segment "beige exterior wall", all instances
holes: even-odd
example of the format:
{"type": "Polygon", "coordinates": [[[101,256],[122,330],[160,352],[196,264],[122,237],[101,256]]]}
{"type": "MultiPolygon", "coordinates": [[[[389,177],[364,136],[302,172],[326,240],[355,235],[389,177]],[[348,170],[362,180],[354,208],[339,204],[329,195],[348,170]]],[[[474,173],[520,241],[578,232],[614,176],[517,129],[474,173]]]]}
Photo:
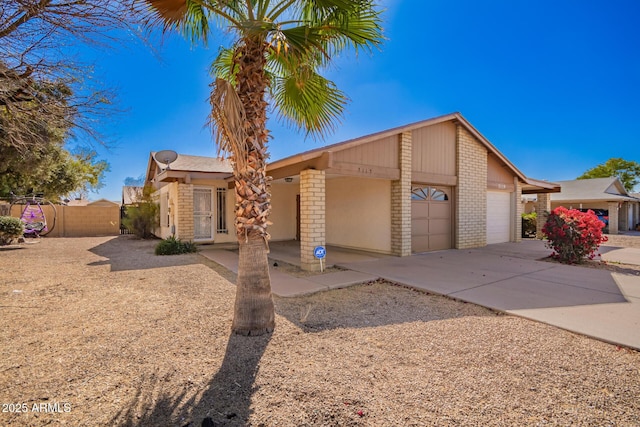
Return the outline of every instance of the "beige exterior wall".
{"type": "Polygon", "coordinates": [[[376,179],[353,178],[342,177],[326,180],[327,197],[326,218],[326,244],[350,248],[356,248],[385,253],[391,253],[391,231],[390,227],[391,209],[391,181],[376,179]]]}
{"type": "Polygon", "coordinates": [[[512,192],[516,190],[514,182],[514,175],[509,171],[493,156],[489,155],[487,159],[487,189],[492,190],[508,191],[512,192]]]}
{"type": "Polygon", "coordinates": [[[463,126],[457,126],[457,149],[456,153],[457,159],[458,183],[456,190],[456,196],[454,200],[456,206],[455,247],[459,249],[486,246],[486,222],[487,180],[487,149],[478,141],[463,126]]]}
{"type": "Polygon", "coordinates": [[[364,144],[359,145],[355,147],[335,152],[334,157],[334,162],[362,165],[368,165],[392,168],[397,167],[398,149],[397,140],[397,136],[391,136],[379,140],[364,144]]]}
{"type": "Polygon", "coordinates": [[[417,129],[411,132],[412,138],[412,171],[439,175],[456,176],[456,125],[450,122],[430,126],[417,129]]]}
{"type": "Polygon", "coordinates": [[[269,219],[273,224],[268,227],[268,231],[271,236],[271,240],[292,240],[296,238],[297,219],[296,204],[296,198],[300,191],[298,183],[284,183],[282,184],[273,184],[271,188],[272,198],[271,196],[272,211],[269,219]]]}
{"type": "MultiPolygon", "coordinates": [[[[86,237],[120,235],[120,207],[116,204],[109,205],[87,206],[68,206],[56,205],[55,226],[51,232],[47,234],[47,237],[86,237]]],[[[44,206],[43,209],[48,224],[51,224],[53,217],[53,210],[48,206],[44,206]]],[[[22,212],[20,206],[13,206],[11,212],[11,216],[20,217],[22,212]]]]}

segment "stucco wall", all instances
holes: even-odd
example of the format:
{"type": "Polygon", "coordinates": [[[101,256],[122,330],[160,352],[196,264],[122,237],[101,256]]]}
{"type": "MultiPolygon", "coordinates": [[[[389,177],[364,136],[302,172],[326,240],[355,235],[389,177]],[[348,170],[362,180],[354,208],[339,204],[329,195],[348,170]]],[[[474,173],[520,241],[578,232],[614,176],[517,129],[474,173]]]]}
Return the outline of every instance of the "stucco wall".
{"type": "MultiPolygon", "coordinates": [[[[68,206],[56,205],[55,226],[51,232],[47,234],[47,237],[86,237],[120,235],[120,208],[117,204],[112,204],[107,206],[68,206]]],[[[43,210],[49,224],[53,223],[53,210],[48,206],[44,206],[43,210]]],[[[20,217],[23,209],[19,206],[12,206],[11,215],[15,217],[20,217]]]]}
{"type": "Polygon", "coordinates": [[[392,182],[384,180],[357,178],[336,178],[327,180],[326,185],[327,192],[326,211],[326,235],[327,244],[351,248],[357,248],[386,253],[391,253],[391,199],[390,194],[392,182]]]}
{"type": "Polygon", "coordinates": [[[283,184],[273,184],[271,188],[272,198],[272,211],[269,220],[274,223],[267,228],[272,240],[292,240],[296,238],[296,197],[299,192],[299,183],[285,183],[283,184]]]}

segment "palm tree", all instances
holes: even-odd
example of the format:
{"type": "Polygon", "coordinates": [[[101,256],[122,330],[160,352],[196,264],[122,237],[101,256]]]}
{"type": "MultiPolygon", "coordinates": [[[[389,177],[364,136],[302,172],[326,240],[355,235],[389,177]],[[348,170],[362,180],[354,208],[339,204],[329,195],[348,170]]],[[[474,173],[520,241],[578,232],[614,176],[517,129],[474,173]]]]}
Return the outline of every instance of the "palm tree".
{"type": "Polygon", "coordinates": [[[222,50],[212,66],[211,114],[210,122],[218,148],[227,154],[233,165],[236,199],[236,233],[239,244],[239,262],[235,308],[232,331],[239,334],[259,335],[274,329],[274,308],[271,293],[268,260],[268,217],[271,211],[270,178],[266,173],[267,145],[269,133],[266,127],[269,100],[282,119],[306,131],[307,135],[320,136],[331,130],[344,109],[347,98],[334,84],[319,74],[339,52],[347,48],[371,50],[383,41],[380,14],[371,0],[140,0],[151,7],[152,15],[151,24],[161,23],[164,30],[179,30],[193,42],[206,42],[213,20],[233,35],[231,46],[222,50]]]}

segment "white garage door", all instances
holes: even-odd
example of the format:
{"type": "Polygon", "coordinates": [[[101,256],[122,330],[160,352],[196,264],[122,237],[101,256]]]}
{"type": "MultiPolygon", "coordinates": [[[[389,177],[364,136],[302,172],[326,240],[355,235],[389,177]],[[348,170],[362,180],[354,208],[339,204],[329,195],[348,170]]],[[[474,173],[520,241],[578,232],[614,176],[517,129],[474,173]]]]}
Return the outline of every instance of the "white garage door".
{"type": "Polygon", "coordinates": [[[505,192],[497,192],[487,191],[487,228],[486,236],[487,244],[501,243],[510,241],[511,220],[511,193],[505,192]]]}

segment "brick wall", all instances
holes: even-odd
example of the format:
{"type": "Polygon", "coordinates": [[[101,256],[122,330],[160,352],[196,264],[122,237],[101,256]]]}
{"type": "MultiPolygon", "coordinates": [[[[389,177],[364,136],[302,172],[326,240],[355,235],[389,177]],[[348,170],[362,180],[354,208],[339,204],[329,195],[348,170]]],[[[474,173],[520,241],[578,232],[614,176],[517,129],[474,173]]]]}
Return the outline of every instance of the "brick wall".
{"type": "Polygon", "coordinates": [[[325,177],[325,172],[321,170],[305,170],[300,172],[300,237],[301,265],[302,269],[309,271],[320,271],[320,262],[314,257],[313,252],[314,248],[319,245],[324,246],[326,242],[325,217],[326,190],[325,177]]]}
{"type": "Polygon", "coordinates": [[[522,216],[524,209],[524,204],[521,202],[522,198],[522,183],[515,177],[515,191],[514,195],[515,213],[515,236],[511,239],[516,242],[522,242],[522,216]]]}
{"type": "Polygon", "coordinates": [[[551,210],[551,195],[548,193],[541,193],[537,195],[536,210],[536,239],[543,239],[542,230],[547,219],[547,215],[551,210]]]}
{"type": "Polygon", "coordinates": [[[176,222],[176,235],[179,239],[187,241],[192,241],[194,237],[193,199],[193,185],[179,183],[177,193],[177,201],[174,206],[177,210],[176,222]]]}
{"type": "Polygon", "coordinates": [[[478,141],[462,126],[458,125],[456,132],[457,145],[456,152],[458,179],[455,202],[456,206],[456,215],[455,248],[460,249],[478,247],[486,245],[486,203],[487,181],[487,149],[478,141]]]}
{"type": "Polygon", "coordinates": [[[392,181],[391,186],[391,251],[393,255],[400,256],[407,256],[411,255],[411,199],[412,145],[412,136],[411,132],[406,132],[399,135],[399,158],[400,180],[392,181]]]}

